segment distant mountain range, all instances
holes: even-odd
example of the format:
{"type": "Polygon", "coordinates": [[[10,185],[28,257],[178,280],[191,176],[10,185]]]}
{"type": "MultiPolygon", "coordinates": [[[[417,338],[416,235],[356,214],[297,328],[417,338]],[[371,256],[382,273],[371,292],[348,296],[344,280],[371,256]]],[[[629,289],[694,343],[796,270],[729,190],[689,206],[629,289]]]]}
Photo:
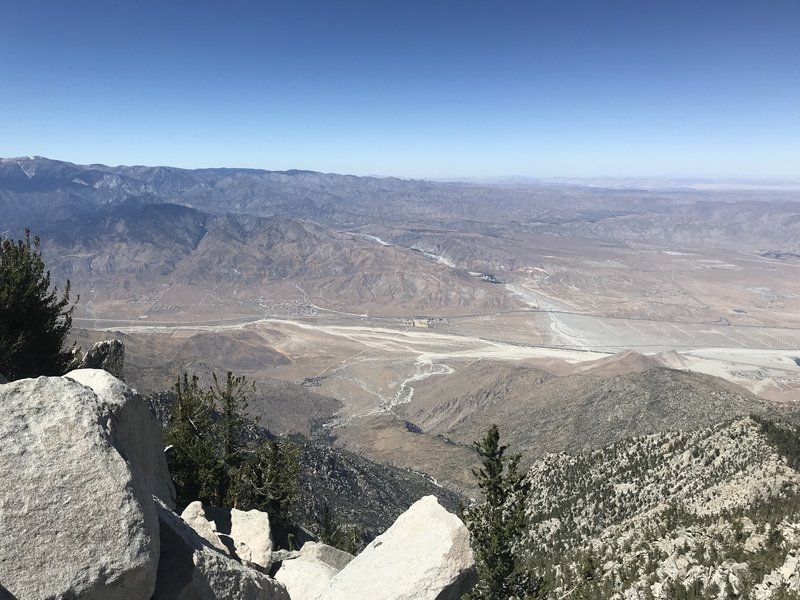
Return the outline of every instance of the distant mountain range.
{"type": "MultiPolygon", "coordinates": [[[[282,172],[245,169],[181,169],[166,167],[79,165],[37,157],[0,159],[0,235],[18,235],[28,226],[44,240],[45,253],[57,278],[69,277],[86,300],[91,289],[93,304],[83,316],[116,314],[130,319],[140,316],[136,298],[159,298],[165,286],[173,286],[174,297],[161,305],[180,308],[184,295],[174,285],[216,290],[216,297],[250,302],[271,295],[309,306],[322,297],[337,310],[377,314],[390,304],[394,314],[422,314],[446,306],[461,313],[510,308],[509,299],[485,279],[468,274],[500,274],[535,261],[530,240],[538,236],[585,238],[616,243],[661,243],[745,248],[782,255],[796,252],[800,231],[800,194],[782,191],[632,191],[549,184],[479,185],[337,175],[295,170],[282,172]]],[[[234,313],[253,313],[245,306],[234,313]]]]}
{"type": "Polygon", "coordinates": [[[84,218],[102,205],[131,201],[178,204],[212,214],[241,214],[313,220],[340,230],[355,230],[365,227],[400,227],[405,230],[445,229],[461,232],[498,233],[497,225],[508,231],[568,234],[623,240],[687,240],[701,228],[709,235],[693,237],[710,245],[725,241],[774,240],[778,246],[798,232],[797,208],[800,192],[790,189],[695,190],[691,189],[646,190],[630,186],[590,187],[572,182],[523,182],[495,185],[361,177],[296,170],[279,172],[248,169],[205,169],[191,170],[163,167],[80,165],[38,157],[0,159],[0,217],[6,229],[44,222],[84,218]],[[765,226],[765,217],[782,225],[780,233],[765,226]]]}

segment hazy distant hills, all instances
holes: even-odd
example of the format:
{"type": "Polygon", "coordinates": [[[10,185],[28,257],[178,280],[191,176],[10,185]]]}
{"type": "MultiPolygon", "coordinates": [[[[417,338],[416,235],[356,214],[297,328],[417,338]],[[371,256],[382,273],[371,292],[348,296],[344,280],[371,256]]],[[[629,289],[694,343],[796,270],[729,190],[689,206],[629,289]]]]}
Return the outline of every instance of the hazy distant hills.
{"type": "Polygon", "coordinates": [[[308,219],[340,229],[396,227],[424,232],[426,228],[495,236],[515,231],[531,234],[575,235],[621,241],[677,242],[715,246],[751,243],[771,249],[795,248],[800,235],[800,192],[780,189],[755,190],[617,189],[558,184],[526,183],[487,185],[348,176],[295,170],[282,172],[247,169],[206,169],[190,170],[165,167],[110,167],[102,165],[83,166],[39,157],[0,159],[0,219],[7,229],[55,219],[82,218],[101,205],[136,199],[142,202],[180,204],[211,214],[230,213],[308,219]]]}
{"type": "Polygon", "coordinates": [[[360,205],[376,199],[391,198],[394,205],[399,205],[398,200],[431,189],[435,184],[394,179],[377,179],[302,171],[277,172],[246,169],[209,169],[189,170],[166,167],[109,167],[102,165],[81,166],[39,157],[0,160],[0,186],[7,205],[24,193],[32,202],[31,209],[36,210],[46,197],[56,206],[95,205],[121,202],[133,197],[148,202],[165,202],[181,204],[214,213],[236,212],[265,216],[276,214],[331,223],[343,223],[365,218],[360,213],[360,205]]]}
{"type": "Polygon", "coordinates": [[[37,157],[0,159],[0,234],[17,236],[28,226],[45,241],[45,254],[56,278],[71,277],[74,289],[83,294],[82,315],[136,318],[150,311],[201,318],[224,311],[232,315],[277,314],[313,314],[319,306],[341,312],[400,315],[437,314],[446,306],[450,315],[507,309],[520,306],[480,274],[494,275],[499,282],[528,274],[531,265],[543,265],[557,244],[563,257],[575,254],[574,240],[589,240],[591,245],[659,244],[683,248],[701,247],[730,248],[782,257],[797,257],[800,232],[800,193],[788,191],[625,190],[533,183],[481,185],[348,176],[304,171],[277,172],[247,169],[182,169],[163,167],[80,165],[37,157]]]}

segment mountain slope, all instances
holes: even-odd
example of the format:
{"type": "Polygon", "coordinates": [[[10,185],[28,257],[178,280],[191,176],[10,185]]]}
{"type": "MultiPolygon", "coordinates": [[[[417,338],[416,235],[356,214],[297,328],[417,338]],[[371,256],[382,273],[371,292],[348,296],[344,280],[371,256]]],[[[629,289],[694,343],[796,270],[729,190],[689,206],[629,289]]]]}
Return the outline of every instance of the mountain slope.
{"type": "Polygon", "coordinates": [[[397,407],[398,414],[426,433],[442,435],[466,445],[482,437],[489,422],[497,424],[505,439],[527,462],[548,452],[565,451],[574,453],[600,447],[628,436],[652,433],[666,429],[688,430],[705,426],[740,415],[773,413],[770,405],[738,387],[711,376],[659,367],[622,372],[620,363],[594,365],[595,372],[570,374],[559,376],[529,366],[482,360],[456,370],[451,374],[421,381],[415,388],[414,402],[397,407]]]}
{"type": "Polygon", "coordinates": [[[693,432],[667,432],[623,440],[596,451],[575,456],[551,454],[534,464],[528,475],[532,486],[527,505],[529,531],[518,551],[543,578],[548,597],[559,597],[568,592],[582,598],[789,598],[778,589],[800,594],[799,550],[800,539],[800,429],[764,420],[744,418],[693,432]]]}
{"type": "Polygon", "coordinates": [[[71,278],[74,289],[85,298],[90,290],[95,301],[91,316],[140,317],[143,304],[163,314],[202,316],[206,312],[219,312],[226,303],[235,307],[229,312],[254,315],[299,313],[314,314],[319,308],[352,312],[379,312],[389,306],[400,314],[415,314],[447,308],[454,311],[510,308],[511,302],[497,287],[458,269],[453,269],[408,249],[380,245],[364,238],[338,232],[311,222],[275,217],[257,217],[238,215],[215,216],[182,206],[129,201],[99,208],[93,213],[42,226],[37,233],[45,240],[45,254],[55,276],[71,278]]]}

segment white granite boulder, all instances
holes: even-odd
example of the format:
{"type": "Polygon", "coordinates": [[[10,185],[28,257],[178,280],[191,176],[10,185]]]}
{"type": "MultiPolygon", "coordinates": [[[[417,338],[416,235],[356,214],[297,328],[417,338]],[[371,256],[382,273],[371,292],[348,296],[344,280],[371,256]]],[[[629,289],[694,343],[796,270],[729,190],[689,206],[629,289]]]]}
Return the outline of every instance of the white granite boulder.
{"type": "Polygon", "coordinates": [[[332,567],[339,571],[343,569],[354,559],[353,555],[346,552],[320,542],[308,542],[300,549],[300,556],[309,560],[315,560],[332,567]]]}
{"type": "Polygon", "coordinates": [[[285,586],[292,600],[315,600],[329,586],[331,579],[354,558],[352,555],[322,543],[312,542],[307,542],[301,549],[297,557],[284,560],[274,578],[285,586]]]}
{"type": "Polygon", "coordinates": [[[160,426],[151,415],[146,401],[140,394],[106,371],[99,369],[79,369],[70,372],[65,376],[92,389],[97,396],[111,411],[115,416],[115,435],[121,444],[124,457],[132,464],[137,476],[152,494],[159,498],[171,508],[175,508],[175,490],[169,472],[164,452],[163,432],[160,426]]]}
{"type": "Polygon", "coordinates": [[[459,598],[473,586],[476,580],[473,557],[468,530],[461,520],[441,507],[434,496],[428,496],[418,501],[402,514],[386,532],[377,538],[332,579],[327,589],[319,596],[319,600],[349,600],[368,597],[373,600],[454,600],[459,598]]]}
{"type": "Polygon", "coordinates": [[[221,541],[217,531],[215,523],[207,518],[205,512],[203,505],[200,501],[194,501],[188,505],[180,515],[181,519],[194,530],[199,535],[211,545],[220,551],[225,553],[229,553],[229,549],[221,541]]]}
{"type": "Polygon", "coordinates": [[[271,567],[273,545],[268,514],[257,510],[243,511],[233,508],[204,506],[198,501],[194,501],[183,511],[181,518],[214,546],[224,550],[232,557],[267,573],[271,567]]]}
{"type": "Polygon", "coordinates": [[[153,600],[291,600],[284,587],[264,573],[238,562],[208,542],[178,516],[162,503],[157,501],[161,538],[161,553],[155,590],[152,596],[153,600]]]}
{"type": "Polygon", "coordinates": [[[137,477],[137,469],[129,459],[141,454],[124,432],[136,429],[141,423],[121,421],[138,413],[127,408],[127,399],[117,398],[114,405],[101,399],[91,389],[68,378],[44,377],[20,380],[0,387],[0,582],[16,599],[68,598],[84,600],[149,600],[154,587],[159,553],[158,518],[149,487],[137,477]]]}

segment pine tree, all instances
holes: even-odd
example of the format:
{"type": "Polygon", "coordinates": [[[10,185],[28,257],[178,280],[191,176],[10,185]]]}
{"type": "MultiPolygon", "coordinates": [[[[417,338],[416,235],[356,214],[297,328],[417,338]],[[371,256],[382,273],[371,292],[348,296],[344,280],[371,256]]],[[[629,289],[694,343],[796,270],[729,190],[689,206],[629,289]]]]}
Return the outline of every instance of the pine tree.
{"type": "Polygon", "coordinates": [[[482,461],[482,468],[472,470],[484,495],[484,502],[468,508],[464,512],[465,523],[470,531],[479,581],[466,598],[473,600],[501,600],[526,596],[530,590],[530,578],[515,557],[513,547],[525,529],[525,502],[529,489],[529,483],[524,476],[518,472],[519,455],[506,456],[507,447],[499,444],[499,433],[496,425],[492,425],[483,439],[474,444],[482,461]]]}
{"type": "Polygon", "coordinates": [[[318,536],[321,542],[354,555],[358,554],[362,547],[363,532],[357,527],[353,525],[344,525],[336,519],[327,503],[324,503],[320,514],[315,517],[318,527],[318,536]]]}
{"type": "Polygon", "coordinates": [[[165,435],[165,442],[173,447],[170,469],[176,488],[178,506],[183,507],[198,499],[208,502],[212,497],[217,487],[215,481],[218,473],[212,413],[213,404],[210,393],[199,385],[198,376],[184,373],[174,387],[175,398],[165,435]]]}
{"type": "Polygon", "coordinates": [[[324,503],[320,515],[316,518],[319,529],[318,533],[320,541],[331,546],[336,546],[336,541],[340,535],[342,530],[340,523],[335,518],[328,503],[324,503]]]}
{"type": "Polygon", "coordinates": [[[299,474],[298,449],[295,445],[288,441],[270,440],[261,444],[254,449],[251,460],[245,467],[246,476],[243,485],[250,485],[253,498],[252,503],[278,518],[288,522],[292,504],[297,497],[298,491],[297,479],[299,474]]]}
{"type": "Polygon", "coordinates": [[[198,376],[184,373],[174,388],[175,398],[167,424],[165,439],[173,447],[170,470],[176,486],[179,507],[183,507],[196,500],[215,506],[229,506],[243,510],[257,509],[268,513],[276,541],[285,547],[293,528],[291,510],[298,493],[299,450],[292,442],[273,440],[258,442],[248,441],[247,392],[256,388],[243,377],[236,377],[229,371],[223,385],[214,374],[211,388],[200,387],[198,376]]]}
{"type": "Polygon", "coordinates": [[[219,415],[215,428],[216,432],[217,460],[213,504],[220,506],[237,506],[237,497],[236,482],[246,459],[245,434],[245,412],[248,406],[247,395],[248,388],[255,392],[254,384],[248,387],[245,376],[235,377],[229,370],[226,376],[225,385],[221,386],[216,374],[212,374],[213,384],[211,391],[212,402],[219,415]]]}
{"type": "Polygon", "coordinates": [[[288,537],[293,528],[291,509],[298,495],[299,449],[289,441],[269,440],[251,449],[249,459],[238,472],[236,484],[237,500],[234,506],[245,510],[254,508],[268,513],[276,540],[282,545],[288,544],[288,537]]]}
{"type": "Polygon", "coordinates": [[[51,289],[50,273],[46,270],[40,249],[39,237],[30,238],[30,231],[26,229],[24,239],[19,241],[5,240],[0,243],[0,373],[10,380],[45,375],[62,375],[68,369],[73,358],[72,352],[64,349],[65,340],[70,330],[75,303],[70,304],[70,281],[66,282],[63,294],[59,297],[57,288],[51,289]]]}

